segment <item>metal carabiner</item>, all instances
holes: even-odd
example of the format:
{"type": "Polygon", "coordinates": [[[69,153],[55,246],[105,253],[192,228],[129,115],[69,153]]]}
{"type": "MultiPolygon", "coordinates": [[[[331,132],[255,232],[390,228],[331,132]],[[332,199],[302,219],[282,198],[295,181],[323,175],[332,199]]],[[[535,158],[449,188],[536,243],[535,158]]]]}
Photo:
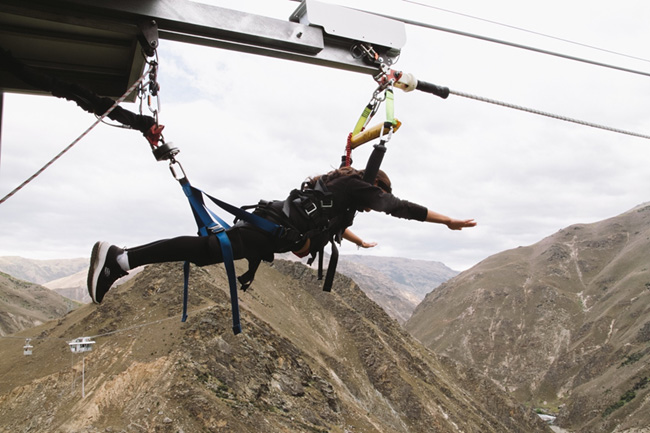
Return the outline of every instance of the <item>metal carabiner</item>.
{"type": "Polygon", "coordinates": [[[159,121],[158,120],[158,116],[160,109],[160,101],[158,96],[156,96],[156,101],[155,106],[156,107],[152,106],[152,95],[150,94],[148,95],[147,96],[147,102],[149,110],[152,114],[155,120],[156,125],[158,125],[159,121]]]}
{"type": "Polygon", "coordinates": [[[381,85],[373,92],[372,100],[376,101],[380,104],[385,101],[386,97],[385,90],[386,90],[385,86],[381,85]],[[382,96],[381,97],[378,95],[382,94],[382,96]]]}
{"type": "MultiPolygon", "coordinates": [[[[148,62],[151,66],[149,74],[149,82],[147,83],[149,88],[149,93],[154,96],[157,96],[160,87],[157,81],[158,62],[156,60],[152,60],[148,62]]],[[[157,53],[156,56],[157,59],[157,53]]]]}
{"type": "Polygon", "coordinates": [[[172,156],[169,163],[169,168],[175,180],[180,181],[187,178],[182,165],[172,156]],[[174,167],[177,165],[182,175],[180,177],[174,167]]]}
{"type": "Polygon", "coordinates": [[[157,80],[158,65],[157,58],[157,52],[155,52],[155,59],[146,61],[149,66],[149,69],[147,73],[148,77],[148,81],[141,83],[137,89],[137,96],[140,101],[139,106],[139,114],[143,114],[144,100],[146,96],[148,109],[152,113],[157,126],[158,124],[158,114],[161,110],[160,97],[159,92],[160,86],[157,80]],[[156,97],[155,107],[151,97],[156,97]]]}
{"type": "Polygon", "coordinates": [[[384,126],[381,129],[381,131],[379,137],[380,142],[387,143],[389,142],[392,137],[394,130],[394,126],[389,122],[385,122],[384,126]],[[389,123],[390,125],[388,129],[388,133],[384,136],[384,131],[386,128],[386,123],[389,123]]]}

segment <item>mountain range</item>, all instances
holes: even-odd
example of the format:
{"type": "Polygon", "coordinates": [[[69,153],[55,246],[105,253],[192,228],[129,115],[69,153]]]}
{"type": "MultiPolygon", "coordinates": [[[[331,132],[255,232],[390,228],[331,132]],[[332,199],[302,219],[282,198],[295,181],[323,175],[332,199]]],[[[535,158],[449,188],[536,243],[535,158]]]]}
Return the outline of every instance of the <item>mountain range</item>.
{"type": "Polygon", "coordinates": [[[60,317],[78,306],[77,303],[39,285],[21,280],[4,273],[0,272],[0,336],[8,335],[26,328],[30,328],[60,317]]]}
{"type": "Polygon", "coordinates": [[[89,258],[39,260],[15,256],[4,256],[0,258],[0,271],[19,279],[41,285],[51,281],[69,276],[88,269],[89,258]]]}
{"type": "MultiPolygon", "coordinates": [[[[534,244],[495,254],[460,274],[434,262],[415,263],[394,259],[342,256],[339,270],[352,276],[359,286],[343,275],[337,276],[334,294],[321,293],[312,268],[282,260],[263,268],[252,289],[241,295],[245,327],[254,326],[255,338],[228,336],[228,310],[225,277],[220,267],[197,268],[198,302],[193,291],[189,300],[195,309],[186,325],[170,325],[180,309],[180,278],[178,265],[148,267],[117,291],[118,304],[85,305],[62,318],[13,335],[19,342],[1,339],[3,357],[12,348],[6,363],[0,362],[0,376],[10,388],[0,389],[0,419],[4,419],[3,405],[25,405],[40,414],[27,400],[50,401],[50,426],[57,425],[55,412],[81,411],[92,421],[83,425],[90,432],[121,427],[116,416],[100,416],[66,394],[64,408],[54,402],[55,377],[78,384],[79,361],[65,374],[63,354],[48,358],[56,368],[35,362],[40,351],[57,352],[62,340],[88,332],[114,343],[93,360],[110,371],[91,378],[91,389],[121,389],[113,392],[127,400],[144,398],[148,416],[130,407],[127,412],[138,420],[123,429],[143,427],[143,431],[178,431],[188,425],[218,431],[217,425],[248,432],[255,423],[227,418],[245,405],[241,396],[246,396],[250,411],[238,412],[240,418],[253,414],[272,431],[479,431],[549,431],[528,418],[531,408],[557,416],[556,423],[574,433],[650,433],[650,263],[650,205],[646,204],[598,223],[572,225],[534,244]],[[154,362],[193,393],[203,396],[211,390],[220,401],[208,395],[194,412],[196,425],[161,410],[155,415],[155,397],[176,405],[183,419],[188,404],[169,381],[154,374],[154,362]],[[279,374],[306,365],[320,385],[303,375],[300,384],[279,374]],[[27,337],[34,337],[35,355],[24,362],[19,348],[27,337]],[[318,412],[302,398],[326,403],[335,413],[318,412]],[[279,422],[281,412],[301,421],[300,427],[279,422]],[[160,391],[145,378],[149,373],[163,383],[160,391]],[[170,354],[184,360],[180,366],[161,359],[170,354]],[[252,367],[257,372],[244,375],[232,365],[252,367]],[[250,396],[250,388],[264,398],[264,408],[250,396]],[[31,388],[34,383],[54,387],[48,392],[31,388]],[[260,373],[260,359],[267,359],[266,373],[260,373]],[[421,425],[405,421],[412,416],[424,420],[421,425]],[[33,369],[24,374],[18,369],[33,363],[33,369]],[[397,401],[413,401],[413,409],[397,401]],[[338,398],[333,404],[330,389],[338,398]],[[425,430],[426,422],[437,427],[425,430]],[[411,315],[410,310],[424,296],[411,315]],[[208,408],[217,404],[217,413],[208,408]]],[[[119,402],[94,401],[94,410],[107,406],[119,413],[119,402]]]]}
{"type": "Polygon", "coordinates": [[[430,292],[405,325],[407,330],[433,351],[478,369],[523,403],[536,407],[544,407],[559,414],[558,423],[576,433],[609,432],[650,432],[650,220],[650,205],[645,204],[613,218],[591,224],[578,224],[565,228],[533,245],[505,251],[488,258],[430,292]]]}
{"type": "Polygon", "coordinates": [[[548,426],[531,410],[524,407],[476,370],[428,351],[405,331],[347,277],[337,276],[331,293],[324,292],[313,270],[301,264],[278,260],[272,266],[262,265],[253,287],[240,295],[243,334],[232,335],[227,278],[220,265],[192,269],[190,281],[190,313],[186,323],[180,320],[181,298],[178,265],[150,265],[130,280],[111,290],[101,305],[86,304],[60,318],[0,340],[0,417],[3,431],[58,432],[81,431],[94,432],[119,431],[182,432],[214,431],[251,432],[472,432],[476,433],[549,432],[548,426]],[[85,335],[93,341],[92,351],[74,355],[66,342],[85,335]],[[24,357],[21,347],[25,338],[32,337],[33,355],[24,357]]]}
{"type": "MultiPolygon", "coordinates": [[[[386,310],[388,314],[402,324],[408,319],[418,304],[423,300],[424,296],[440,284],[459,273],[438,262],[366,255],[341,255],[337,271],[355,280],[366,293],[386,310]]],[[[88,259],[35,260],[19,257],[0,257],[0,272],[5,272],[17,278],[44,286],[67,298],[86,304],[91,301],[87,291],[87,281],[88,259]]],[[[280,258],[290,260],[296,256],[284,253],[280,258]]]]}
{"type": "Polygon", "coordinates": [[[365,255],[342,255],[336,271],[353,279],[368,296],[382,307],[393,318],[402,324],[407,320],[424,297],[442,283],[459,274],[440,262],[365,255]]]}

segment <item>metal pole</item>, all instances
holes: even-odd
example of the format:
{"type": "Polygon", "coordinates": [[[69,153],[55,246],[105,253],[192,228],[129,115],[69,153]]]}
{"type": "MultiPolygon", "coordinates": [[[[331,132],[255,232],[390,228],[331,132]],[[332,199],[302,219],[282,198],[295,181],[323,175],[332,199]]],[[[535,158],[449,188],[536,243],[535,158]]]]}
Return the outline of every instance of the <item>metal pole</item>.
{"type": "Polygon", "coordinates": [[[85,398],[85,354],[83,354],[82,357],[82,398],[85,398]]]}
{"type": "Polygon", "coordinates": [[[71,369],[73,376],[71,390],[72,394],[74,391],[75,386],[76,374],[74,368],[74,355],[75,354],[71,353],[71,369]]]}

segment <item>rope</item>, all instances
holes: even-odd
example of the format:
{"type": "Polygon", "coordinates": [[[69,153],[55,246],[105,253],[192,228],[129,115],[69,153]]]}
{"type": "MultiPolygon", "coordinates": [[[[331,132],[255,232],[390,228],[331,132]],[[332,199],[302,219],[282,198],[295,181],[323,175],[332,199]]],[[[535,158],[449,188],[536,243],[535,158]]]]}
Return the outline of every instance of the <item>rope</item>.
{"type": "MultiPolygon", "coordinates": [[[[116,334],[150,326],[156,324],[174,319],[179,319],[182,315],[176,315],[165,318],[134,325],[124,328],[120,328],[100,334],[88,336],[84,337],[93,338],[97,338],[110,336],[116,334]]],[[[6,339],[25,340],[28,338],[33,341],[40,340],[57,340],[72,341],[67,337],[40,337],[38,336],[26,337],[11,335],[6,335],[4,336],[0,335],[0,339],[6,339]]],[[[211,309],[217,306],[213,304],[190,311],[192,314],[211,309]]]]}
{"type": "MultiPolygon", "coordinates": [[[[129,326],[131,327],[122,328],[100,334],[89,336],[89,338],[96,338],[110,336],[119,333],[141,328],[160,323],[174,319],[178,319],[180,315],[176,315],[165,318],[153,321],[135,325],[129,326]]],[[[215,305],[211,305],[199,309],[193,310],[192,313],[198,312],[212,308],[215,305]]]]}
{"type": "Polygon", "coordinates": [[[141,84],[144,79],[149,73],[153,67],[152,65],[149,70],[144,73],[113,105],[76,139],[42,167],[17,187],[1,199],[0,200],[0,204],[4,203],[4,202],[18,192],[55,162],[81,140],[120,104],[141,84]]]}
{"type": "Polygon", "coordinates": [[[483,97],[452,90],[450,90],[450,93],[462,97],[501,106],[526,112],[564,121],[578,124],[617,133],[646,139],[650,139],[650,135],[643,134],[619,129],[595,123],[584,121],[563,116],[551,113],[529,108],[491,99],[483,97]]]}

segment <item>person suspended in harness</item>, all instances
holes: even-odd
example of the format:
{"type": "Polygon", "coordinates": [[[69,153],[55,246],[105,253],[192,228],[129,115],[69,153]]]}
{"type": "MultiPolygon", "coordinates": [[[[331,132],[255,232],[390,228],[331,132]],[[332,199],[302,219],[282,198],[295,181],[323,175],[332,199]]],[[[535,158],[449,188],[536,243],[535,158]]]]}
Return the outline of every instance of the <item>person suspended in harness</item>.
{"type": "MultiPolygon", "coordinates": [[[[249,263],[249,271],[239,279],[247,287],[252,281],[256,269],[261,261],[273,262],[275,253],[293,252],[300,257],[311,255],[312,261],[328,243],[340,242],[343,238],[365,248],[372,247],[375,243],[366,243],[349,229],[353,222],[356,212],[373,210],[385,213],[394,217],[446,225],[450,230],[459,230],[477,225],[473,219],[454,219],[393,195],[389,177],[379,169],[375,182],[371,183],[364,180],[364,170],[357,170],[351,167],[342,167],[326,174],[308,179],[299,189],[293,190],[284,201],[260,201],[252,213],[280,225],[284,229],[280,235],[269,233],[248,222],[239,221],[225,232],[232,245],[234,260],[247,259],[249,263]]],[[[115,281],[136,267],[155,263],[187,261],[199,266],[222,263],[223,257],[218,239],[214,234],[207,236],[182,236],[123,249],[107,242],[97,242],[93,247],[88,278],[88,291],[94,303],[100,303],[115,281]]]]}

